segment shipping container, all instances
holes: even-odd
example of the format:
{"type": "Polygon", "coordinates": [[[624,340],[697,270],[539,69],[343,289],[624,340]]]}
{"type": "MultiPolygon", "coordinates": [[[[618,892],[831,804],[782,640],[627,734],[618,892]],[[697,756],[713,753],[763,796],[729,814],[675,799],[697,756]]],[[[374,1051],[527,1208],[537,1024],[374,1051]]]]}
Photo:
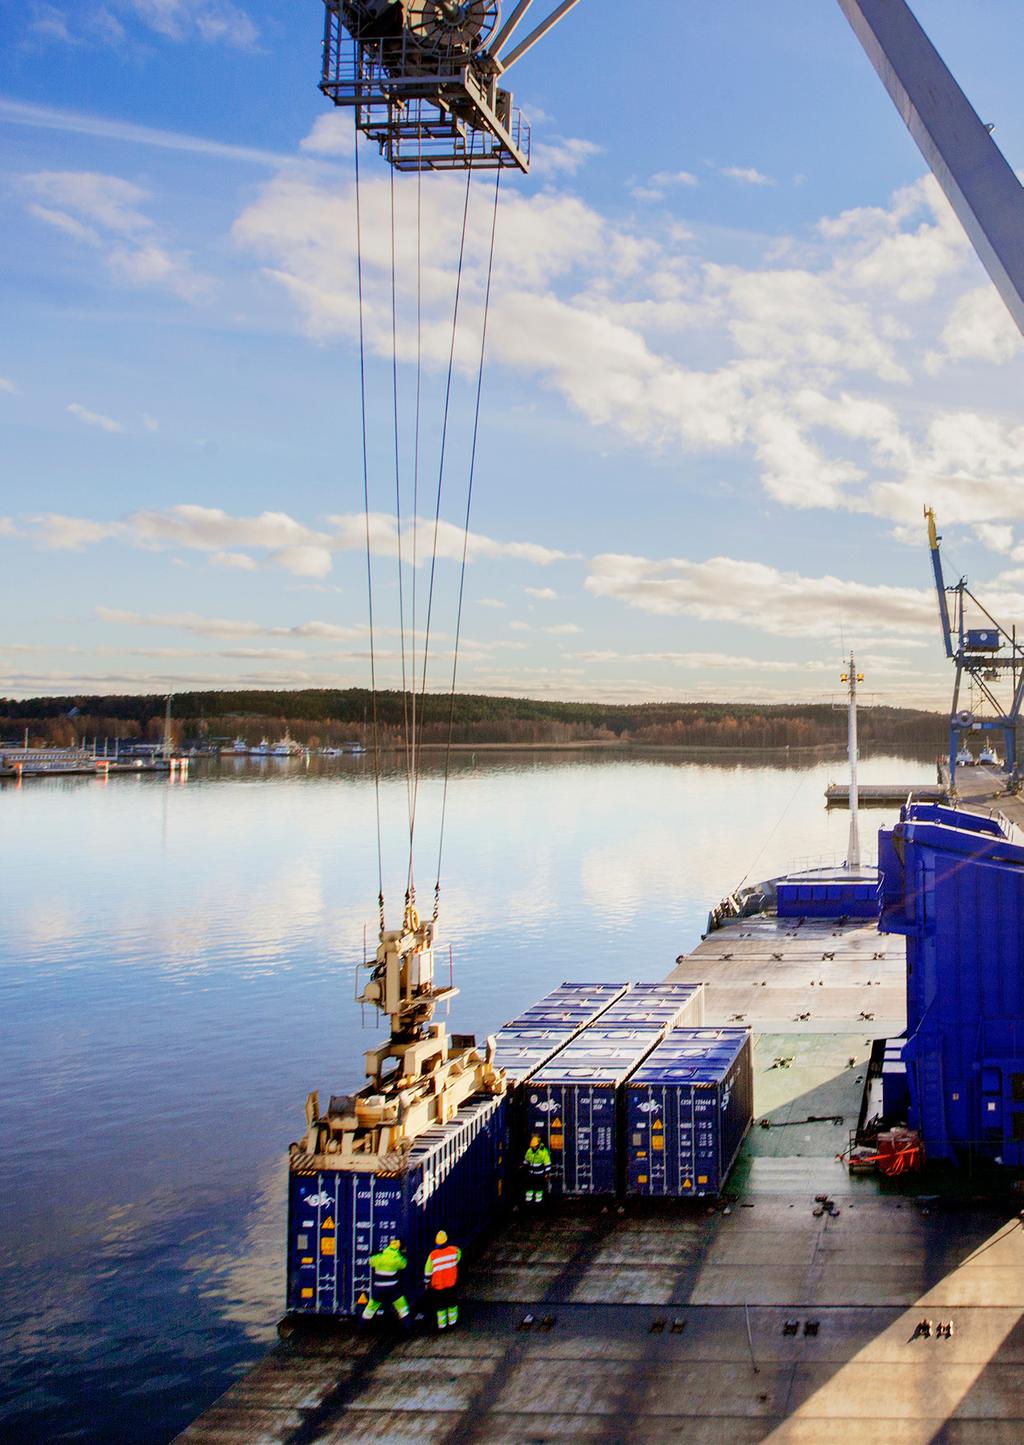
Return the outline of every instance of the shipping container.
{"type": "Polygon", "coordinates": [[[552,1165],[549,1187],[554,1195],[600,1195],[616,1193],[620,1187],[618,1097],[619,1085],[660,1041],[664,1029],[604,1026],[603,1018],[576,1037],[534,1075],[521,1091],[523,1132],[519,1141],[524,1145],[532,1135],[539,1136],[550,1152],[552,1165]]]}
{"type": "Polygon", "coordinates": [[[752,1120],[753,1106],[752,1044],[749,1028],[676,1030],[652,1052],[625,1084],[625,1168],[627,1193],[642,1196],[672,1197],[719,1196],[752,1120]]]}
{"type": "Polygon", "coordinates": [[[564,983],[523,1013],[504,1025],[495,1036],[495,1068],[504,1069],[511,1084],[519,1083],[546,1062],[584,1028],[604,1013],[607,1008],[626,993],[629,984],[564,983]]]}
{"type": "Polygon", "coordinates": [[[546,1063],[580,1031],[577,1025],[563,1025],[549,1027],[522,1025],[516,1028],[504,1028],[495,1035],[494,1068],[505,1071],[508,1082],[514,1085],[525,1079],[546,1063]]]}
{"type": "Polygon", "coordinates": [[[667,1031],[679,1027],[695,1027],[704,1023],[704,985],[700,983],[667,983],[651,984],[641,983],[633,986],[626,994],[610,1005],[600,1018],[600,1027],[651,1027],[667,1031]]]}
{"type": "Polygon", "coordinates": [[[393,1172],[338,1170],[290,1174],[287,1280],[287,1307],[292,1312],[336,1316],[360,1315],[369,1294],[371,1282],[370,1257],[398,1238],[408,1261],[403,1282],[405,1295],[413,1310],[424,1294],[423,1267],[438,1230],[445,1229],[453,1243],[466,1250],[491,1223],[503,1201],[507,1145],[507,1099],[478,1095],[466,1103],[451,1122],[422,1133],[414,1142],[404,1169],[393,1172]]]}
{"type": "Polygon", "coordinates": [[[777,914],[781,918],[876,918],[880,909],[879,879],[873,877],[869,879],[845,879],[816,870],[804,875],[795,875],[776,883],[777,914]]]}

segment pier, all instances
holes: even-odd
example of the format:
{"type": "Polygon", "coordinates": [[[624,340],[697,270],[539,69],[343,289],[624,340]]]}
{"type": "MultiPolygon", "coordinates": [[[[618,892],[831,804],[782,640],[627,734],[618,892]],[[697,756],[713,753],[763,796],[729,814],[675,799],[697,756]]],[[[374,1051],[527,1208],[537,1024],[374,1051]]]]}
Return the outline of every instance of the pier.
{"type": "MultiPolygon", "coordinates": [[[[885,784],[859,783],[858,788],[858,801],[861,806],[899,806],[909,800],[947,802],[949,796],[948,787],[941,783],[931,784],[885,784]]],[[[825,796],[828,807],[848,807],[850,790],[849,783],[834,783],[827,786],[825,796]]]]}

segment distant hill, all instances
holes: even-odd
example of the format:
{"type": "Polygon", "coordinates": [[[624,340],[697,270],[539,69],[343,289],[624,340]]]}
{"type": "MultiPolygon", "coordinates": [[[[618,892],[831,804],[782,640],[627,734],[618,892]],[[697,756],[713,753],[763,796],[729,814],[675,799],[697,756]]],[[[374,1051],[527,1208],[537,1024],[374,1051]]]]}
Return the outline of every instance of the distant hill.
{"type": "MultiPolygon", "coordinates": [[[[457,693],[452,706],[447,695],[431,695],[415,700],[422,741],[442,744],[448,737],[450,711],[452,738],[457,743],[535,744],[540,743],[616,742],[668,746],[755,748],[843,745],[846,737],[846,710],[827,704],[772,706],[730,703],[665,703],[631,704],[575,703],[457,693]]],[[[324,744],[371,739],[373,704],[369,690],[354,688],[191,692],[174,695],[174,732],[179,741],[197,742],[239,736],[254,744],[264,736],[275,740],[287,731],[299,742],[324,744]]],[[[19,738],[27,728],[33,741],[64,745],[92,736],[157,737],[162,733],[165,698],[159,695],[80,695],[0,700],[0,736],[19,738]]],[[[859,709],[859,732],[863,747],[943,747],[947,720],[939,714],[910,709],[873,706],[859,709]]],[[[378,728],[384,745],[397,745],[403,736],[404,718],[412,704],[409,696],[395,691],[377,694],[378,728]]]]}

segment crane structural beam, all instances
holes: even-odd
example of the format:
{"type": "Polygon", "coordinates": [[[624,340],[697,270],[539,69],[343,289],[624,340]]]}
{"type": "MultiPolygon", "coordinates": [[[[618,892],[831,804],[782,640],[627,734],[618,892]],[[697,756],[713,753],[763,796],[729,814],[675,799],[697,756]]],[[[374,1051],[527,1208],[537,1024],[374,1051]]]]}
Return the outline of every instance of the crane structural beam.
{"type": "Polygon", "coordinates": [[[904,0],[837,0],[1020,330],[1024,332],[1024,190],[1012,169],[904,0]]]}

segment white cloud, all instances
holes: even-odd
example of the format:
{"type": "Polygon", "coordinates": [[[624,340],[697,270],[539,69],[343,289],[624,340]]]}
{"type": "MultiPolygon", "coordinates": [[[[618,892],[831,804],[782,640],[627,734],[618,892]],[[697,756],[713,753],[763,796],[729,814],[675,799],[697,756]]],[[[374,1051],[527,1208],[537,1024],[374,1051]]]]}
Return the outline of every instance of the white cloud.
{"type": "Polygon", "coordinates": [[[117,535],[118,529],[117,525],[54,514],[30,516],[26,519],[36,530],[36,540],[50,550],[78,550],[86,546],[93,545],[117,535]]]}
{"type": "Polygon", "coordinates": [[[543,630],[552,635],[563,636],[574,635],[581,632],[582,628],[576,624],[570,623],[550,625],[543,630]]]}
{"type": "Polygon", "coordinates": [[[929,370],[936,371],[948,361],[976,360],[999,365],[1011,362],[1024,348],[1024,339],[1009,314],[999,294],[990,283],[983,287],[970,290],[958,299],[941,334],[941,350],[930,354],[928,361],[929,370]]]}
{"type": "Polygon", "coordinates": [[[59,108],[0,97],[0,120],[25,127],[93,137],[130,145],[138,145],[275,168],[294,160],[290,155],[208,139],[59,108]]]}
{"type": "Polygon", "coordinates": [[[526,595],[536,600],[545,601],[552,601],[557,600],[558,594],[555,590],[549,587],[524,587],[524,591],[526,595]]]}
{"type": "Polygon", "coordinates": [[[246,553],[218,551],[211,554],[209,559],[211,564],[228,569],[246,571],[254,570],[257,565],[255,559],[246,553]]]}
{"type": "Polygon", "coordinates": [[[533,174],[543,177],[575,174],[590,160],[602,153],[603,147],[586,139],[552,137],[551,141],[534,143],[531,153],[531,170],[533,174]]]}
{"type": "Polygon", "coordinates": [[[49,204],[29,203],[30,214],[78,242],[103,251],[105,262],[118,284],[167,289],[187,300],[194,300],[209,290],[210,281],[192,271],[187,255],[174,253],[158,239],[154,222],[140,207],[149,197],[148,191],[120,177],[92,172],[47,172],[24,176],[22,186],[49,204]]]}
{"type": "Polygon", "coordinates": [[[855,636],[889,631],[902,632],[934,627],[934,600],[929,592],[906,587],[874,586],[829,576],[807,577],[763,564],[720,556],[698,563],[682,559],[652,560],[634,556],[609,554],[594,558],[585,586],[593,595],[615,599],[640,610],[665,616],[686,615],[706,621],[732,622],[770,634],[796,636],[833,636],[843,627],[855,636]]]}
{"type": "Polygon", "coordinates": [[[227,0],[127,0],[129,8],[145,26],[165,39],[180,42],[196,38],[211,44],[221,42],[230,47],[246,50],[254,48],[259,36],[258,29],[248,14],[227,0]]]}
{"type": "Polygon", "coordinates": [[[177,630],[213,637],[237,637],[260,636],[314,638],[329,640],[353,640],[366,638],[365,628],[315,621],[290,625],[265,624],[251,620],[208,617],[192,612],[164,614],[149,614],[98,606],[95,613],[101,621],[122,625],[177,630]]]}
{"type": "Polygon", "coordinates": [[[741,184],[757,186],[774,186],[777,181],[753,167],[735,166],[720,167],[720,174],[741,184]]]}
{"type": "Polygon", "coordinates": [[[5,377],[0,377],[0,392],[8,394],[18,394],[18,387],[12,381],[5,377]]]}
{"type": "Polygon", "coordinates": [[[974,532],[979,541],[988,548],[998,553],[1009,554],[1013,548],[1013,531],[1012,526],[981,522],[974,524],[974,532]]]}
{"type": "Polygon", "coordinates": [[[13,519],[9,517],[0,517],[0,537],[9,537],[17,535],[17,531],[13,519]]]}
{"type": "Polygon", "coordinates": [[[103,430],[109,433],[124,433],[124,426],[108,416],[93,411],[76,402],[68,404],[66,411],[88,425],[103,430]]]}

